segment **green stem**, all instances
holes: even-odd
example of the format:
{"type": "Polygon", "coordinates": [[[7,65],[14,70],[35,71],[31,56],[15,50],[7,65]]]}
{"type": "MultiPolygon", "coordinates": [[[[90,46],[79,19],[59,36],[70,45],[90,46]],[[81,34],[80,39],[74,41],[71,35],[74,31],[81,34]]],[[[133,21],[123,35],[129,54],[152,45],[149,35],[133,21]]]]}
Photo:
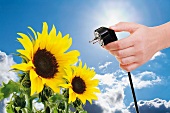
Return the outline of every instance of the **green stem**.
{"type": "Polygon", "coordinates": [[[32,106],[32,99],[30,95],[28,94],[26,94],[27,107],[29,110],[30,111],[32,112],[33,111],[32,106]]]}
{"type": "Polygon", "coordinates": [[[69,113],[69,105],[68,100],[67,98],[65,103],[66,109],[66,113],[69,113]]]}

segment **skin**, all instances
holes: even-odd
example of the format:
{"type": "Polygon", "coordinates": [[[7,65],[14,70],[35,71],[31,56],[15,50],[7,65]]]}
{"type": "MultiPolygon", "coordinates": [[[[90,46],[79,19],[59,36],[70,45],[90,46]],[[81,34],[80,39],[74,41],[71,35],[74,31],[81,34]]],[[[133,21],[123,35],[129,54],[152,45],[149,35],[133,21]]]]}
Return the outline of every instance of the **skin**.
{"type": "Polygon", "coordinates": [[[111,25],[110,29],[112,29],[116,32],[121,32],[123,31],[128,32],[131,34],[129,36],[120,40],[113,42],[110,43],[103,47],[107,50],[113,55],[117,58],[116,59],[120,62],[120,67],[124,70],[128,72],[132,71],[133,70],[142,65],[152,58],[153,55],[157,52],[170,46],[170,22],[168,22],[159,26],[152,27],[148,27],[140,24],[134,23],[125,22],[121,22],[112,27],[111,25]]]}

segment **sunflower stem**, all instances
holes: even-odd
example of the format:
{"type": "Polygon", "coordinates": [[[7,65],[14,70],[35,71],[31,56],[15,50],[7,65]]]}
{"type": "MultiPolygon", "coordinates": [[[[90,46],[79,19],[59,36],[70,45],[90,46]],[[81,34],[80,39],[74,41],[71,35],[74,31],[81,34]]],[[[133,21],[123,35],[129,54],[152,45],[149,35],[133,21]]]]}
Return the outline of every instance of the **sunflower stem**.
{"type": "Polygon", "coordinates": [[[33,111],[32,106],[32,100],[33,100],[29,94],[26,94],[27,107],[29,110],[30,111],[32,112],[33,111]]]}
{"type": "Polygon", "coordinates": [[[66,109],[65,108],[66,112],[67,113],[69,113],[69,107],[68,98],[67,98],[65,103],[66,109]]]}

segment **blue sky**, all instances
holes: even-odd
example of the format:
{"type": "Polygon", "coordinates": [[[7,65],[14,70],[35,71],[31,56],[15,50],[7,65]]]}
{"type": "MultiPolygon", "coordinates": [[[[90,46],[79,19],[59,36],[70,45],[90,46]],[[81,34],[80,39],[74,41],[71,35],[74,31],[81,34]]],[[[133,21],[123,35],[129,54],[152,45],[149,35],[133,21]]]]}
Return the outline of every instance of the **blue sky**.
{"type": "MultiPolygon", "coordinates": [[[[126,73],[119,68],[119,65],[115,58],[97,44],[93,45],[88,42],[94,38],[93,31],[100,26],[104,26],[108,27],[122,21],[134,22],[146,25],[147,26],[156,26],[168,22],[170,19],[169,10],[170,12],[170,1],[168,0],[105,0],[80,0],[82,1],[74,0],[35,0],[37,1],[29,0],[0,0],[0,65],[1,67],[0,72],[3,71],[4,75],[11,74],[1,69],[9,69],[5,68],[2,61],[9,61],[5,64],[8,66],[13,62],[19,63],[21,59],[11,54],[16,53],[16,49],[23,47],[16,41],[18,32],[31,33],[27,27],[30,26],[35,30],[41,32],[42,22],[47,22],[50,28],[54,24],[59,32],[60,30],[64,35],[69,34],[73,39],[73,46],[69,49],[75,49],[79,50],[81,54],[80,59],[90,67],[96,68],[95,69],[97,76],[101,80],[100,87],[103,92],[99,97],[99,101],[95,103],[97,109],[101,108],[104,113],[125,113],[129,111],[133,113],[132,106],[131,107],[132,98],[131,91],[128,85],[127,77],[126,73]],[[111,81],[109,83],[105,82],[109,76],[111,81]],[[103,99],[107,95],[112,98],[103,99]],[[102,101],[105,105],[101,105],[102,101]],[[116,96],[119,101],[116,101],[116,96]],[[110,105],[105,104],[110,102],[110,105]]],[[[141,109],[145,113],[144,111],[150,110],[148,102],[155,106],[159,103],[169,107],[153,107],[153,113],[157,113],[154,110],[158,111],[162,109],[162,113],[166,112],[170,112],[170,87],[169,89],[170,71],[169,69],[170,65],[170,49],[168,48],[156,54],[149,62],[133,71],[135,88],[137,99],[139,100],[141,109]]],[[[129,33],[116,33],[119,39],[126,37],[129,33]]],[[[89,113],[94,112],[89,110],[89,113]]],[[[5,77],[4,81],[6,81],[5,77]]]]}

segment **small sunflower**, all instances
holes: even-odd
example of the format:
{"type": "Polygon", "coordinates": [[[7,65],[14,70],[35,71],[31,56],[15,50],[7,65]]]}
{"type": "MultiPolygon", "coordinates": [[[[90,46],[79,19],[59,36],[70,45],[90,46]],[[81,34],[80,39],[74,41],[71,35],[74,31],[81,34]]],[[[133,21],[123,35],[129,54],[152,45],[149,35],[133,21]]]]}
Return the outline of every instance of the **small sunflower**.
{"type": "Polygon", "coordinates": [[[48,26],[46,22],[44,22],[43,25],[42,33],[37,32],[37,34],[31,27],[27,27],[34,33],[35,39],[26,35],[26,34],[21,33],[17,33],[22,37],[17,40],[23,45],[24,49],[25,50],[20,49],[16,51],[18,52],[27,59],[27,63],[16,64],[11,67],[11,68],[16,69],[23,71],[29,72],[30,79],[31,83],[31,95],[35,94],[33,93],[38,93],[42,91],[45,84],[55,91],[53,92],[58,92],[60,91],[59,84],[64,83],[63,76],[65,73],[64,68],[73,64],[78,61],[78,57],[80,54],[77,50],[73,50],[66,53],[66,52],[70,47],[72,44],[72,38],[70,38],[68,34],[66,36],[62,37],[62,35],[60,31],[56,36],[56,29],[54,25],[53,25],[52,29],[48,35],[48,26]]]}
{"type": "Polygon", "coordinates": [[[68,68],[66,72],[67,76],[64,76],[64,77],[68,83],[69,84],[61,84],[62,87],[70,89],[69,90],[69,103],[72,102],[73,102],[77,99],[75,98],[79,98],[82,102],[84,105],[86,102],[87,99],[92,105],[92,100],[96,100],[98,99],[96,95],[94,94],[96,93],[100,93],[100,90],[97,88],[99,81],[98,79],[93,79],[93,78],[95,75],[95,71],[90,69],[91,68],[87,68],[86,63],[83,68],[82,66],[82,62],[80,60],[79,65],[79,66],[75,67],[77,66],[73,66],[70,68],[68,68]]]}

